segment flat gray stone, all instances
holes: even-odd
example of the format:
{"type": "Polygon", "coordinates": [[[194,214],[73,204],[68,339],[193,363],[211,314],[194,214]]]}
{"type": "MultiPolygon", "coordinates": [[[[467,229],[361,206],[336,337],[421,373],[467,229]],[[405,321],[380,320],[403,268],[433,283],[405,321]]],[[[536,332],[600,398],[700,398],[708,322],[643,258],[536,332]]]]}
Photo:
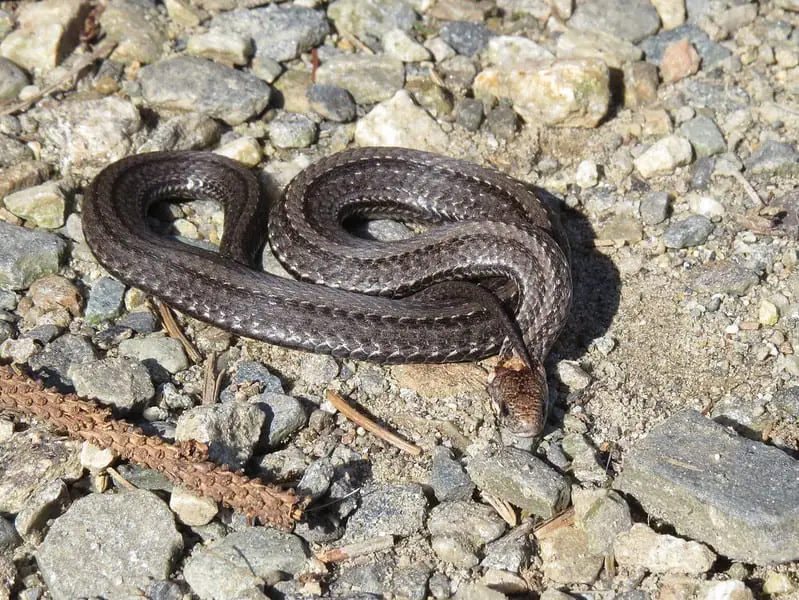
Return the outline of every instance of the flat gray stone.
{"type": "Polygon", "coordinates": [[[157,333],[125,340],[119,344],[120,355],[133,357],[151,367],[159,367],[173,374],[188,368],[188,360],[183,347],[179,340],[157,333]]]}
{"type": "Polygon", "coordinates": [[[657,11],[647,0],[596,0],[596,1],[578,5],[568,22],[568,26],[581,30],[595,30],[602,31],[631,42],[637,42],[655,33],[661,24],[657,11]]]}
{"type": "Polygon", "coordinates": [[[441,502],[470,499],[474,490],[474,486],[461,463],[453,458],[451,451],[442,446],[438,446],[433,450],[431,470],[430,484],[437,499],[441,502]]]}
{"type": "Polygon", "coordinates": [[[143,96],[149,105],[161,109],[198,112],[221,120],[230,125],[237,125],[262,112],[269,102],[271,89],[269,85],[257,77],[198,57],[182,56],[142,68],[139,78],[143,96]]]}
{"type": "Polygon", "coordinates": [[[673,43],[686,38],[696,49],[702,60],[702,69],[707,68],[731,55],[731,51],[723,46],[711,40],[707,34],[697,25],[690,23],[669,30],[665,30],[642,41],[639,46],[644,52],[647,61],[660,65],[666,48],[673,43]]]}
{"type": "Polygon", "coordinates": [[[790,176],[799,173],[799,154],[793,144],[769,140],[763,143],[745,162],[747,172],[758,175],[762,174],[776,176],[790,176]]]}
{"type": "Polygon", "coordinates": [[[339,30],[343,29],[359,37],[367,35],[378,38],[392,30],[397,29],[408,32],[413,26],[418,18],[410,3],[400,0],[371,0],[367,2],[360,0],[338,0],[330,4],[327,14],[339,30]]]}
{"type": "Polygon", "coordinates": [[[321,44],[330,31],[323,12],[300,6],[272,6],[250,9],[239,9],[221,13],[215,16],[210,23],[210,30],[247,37],[253,39],[256,57],[268,57],[277,61],[291,60],[321,44]]]}
{"type": "Polygon", "coordinates": [[[0,167],[10,167],[15,165],[20,162],[34,158],[32,151],[28,146],[15,138],[4,134],[0,134],[0,167]]]}
{"type": "Polygon", "coordinates": [[[714,229],[713,223],[705,217],[700,215],[694,215],[673,223],[669,226],[664,234],[663,239],[664,243],[667,248],[679,249],[701,245],[705,242],[714,229]]]}
{"type": "Polygon", "coordinates": [[[69,375],[69,369],[74,365],[93,361],[98,358],[98,354],[91,341],[82,336],[70,333],[66,333],[47,344],[43,350],[30,358],[29,365],[46,384],[61,387],[68,387],[72,385],[72,381],[69,375]]]}
{"type": "Polygon", "coordinates": [[[357,511],[351,516],[347,525],[346,540],[350,542],[386,535],[394,535],[404,537],[414,534],[422,528],[427,508],[427,500],[419,484],[397,484],[395,485],[381,485],[361,492],[361,504],[357,511]]]}
{"type": "Polygon", "coordinates": [[[39,533],[46,528],[48,520],[55,518],[65,511],[71,502],[68,486],[60,479],[56,479],[49,482],[38,490],[26,503],[23,509],[15,517],[15,527],[18,533],[27,539],[34,534],[39,533]]]}
{"type": "Polygon", "coordinates": [[[86,307],[84,315],[87,321],[93,324],[97,324],[101,322],[118,316],[124,297],[125,285],[119,281],[111,277],[102,277],[96,281],[92,287],[86,307]]]}
{"type": "Polygon", "coordinates": [[[273,448],[279,446],[307,423],[308,417],[301,403],[297,399],[285,394],[272,392],[265,392],[252,400],[266,413],[267,425],[264,432],[266,445],[273,448]]]}
{"type": "Polygon", "coordinates": [[[0,288],[5,288],[11,290],[20,290],[28,288],[34,281],[45,275],[57,272],[66,250],[66,243],[58,236],[51,233],[26,229],[0,220],[0,238],[3,242],[0,246],[0,288]]]}
{"type": "Polygon", "coordinates": [[[383,101],[392,97],[404,84],[405,72],[402,62],[388,57],[365,55],[339,55],[326,60],[318,69],[316,83],[324,85],[330,85],[343,88],[350,92],[356,103],[361,104],[370,104],[383,101]]]}
{"type": "Polygon", "coordinates": [[[216,600],[232,600],[245,597],[256,598],[255,592],[263,589],[263,581],[273,581],[289,577],[299,572],[305,567],[308,551],[304,542],[298,536],[266,527],[257,527],[234,533],[200,548],[187,561],[182,573],[193,592],[201,598],[212,598],[216,600]]]}
{"type": "Polygon", "coordinates": [[[171,573],[173,563],[183,548],[183,538],[175,528],[173,516],[166,504],[149,491],[134,490],[113,494],[92,494],[74,502],[66,513],[54,521],[44,541],[37,550],[36,560],[49,592],[55,600],[69,600],[79,597],[123,597],[135,589],[143,589],[153,579],[167,579],[171,573]]]}
{"type": "Polygon", "coordinates": [[[69,375],[73,382],[77,393],[82,397],[97,400],[100,404],[112,407],[120,414],[143,410],[155,394],[148,370],[141,362],[120,356],[119,358],[106,358],[98,361],[74,365],[69,370],[69,375]]]}
{"type": "Polygon", "coordinates": [[[759,283],[759,277],[752,271],[729,260],[711,263],[699,268],[693,286],[697,291],[713,293],[723,293],[738,296],[745,295],[751,287],[759,283]]]}
{"type": "Polygon", "coordinates": [[[29,83],[28,75],[12,61],[0,56],[0,101],[12,100],[16,98],[20,90],[29,83]]]}
{"type": "Polygon", "coordinates": [[[648,513],[671,524],[679,534],[708,544],[719,553],[733,560],[763,565],[799,559],[799,463],[776,448],[735,435],[726,428],[692,410],[686,410],[676,414],[657,426],[627,454],[622,475],[617,481],[618,488],[636,499],[648,513]]]}
{"type": "Polygon", "coordinates": [[[570,496],[570,487],[566,479],[539,459],[527,452],[513,448],[503,448],[493,454],[482,453],[469,459],[466,470],[477,487],[529,512],[545,519],[551,518],[557,514],[568,504],[570,496]]]}
{"type": "Polygon", "coordinates": [[[694,118],[682,124],[679,129],[679,132],[690,141],[697,158],[703,158],[724,152],[727,148],[723,135],[713,119],[703,115],[699,115],[694,118]]]}
{"type": "Polygon", "coordinates": [[[432,509],[426,526],[431,535],[438,536],[462,537],[469,541],[473,548],[479,548],[489,542],[496,540],[505,532],[506,524],[493,508],[487,505],[469,501],[443,502],[432,509]]]}
{"type": "Polygon", "coordinates": [[[109,39],[120,42],[112,56],[114,60],[127,63],[138,61],[142,63],[156,62],[162,55],[167,38],[167,28],[163,17],[152,0],[111,0],[100,15],[100,25],[109,39]]]}

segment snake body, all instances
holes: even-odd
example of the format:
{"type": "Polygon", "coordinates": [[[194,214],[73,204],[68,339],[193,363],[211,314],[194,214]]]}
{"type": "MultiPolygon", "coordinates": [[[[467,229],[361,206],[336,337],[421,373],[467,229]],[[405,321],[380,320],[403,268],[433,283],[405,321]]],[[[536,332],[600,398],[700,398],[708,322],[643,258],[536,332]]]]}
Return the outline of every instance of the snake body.
{"type": "Polygon", "coordinates": [[[82,220],[86,240],[99,262],[118,279],[164,300],[181,311],[231,332],[287,347],[382,363],[471,361],[498,353],[514,334],[498,312],[509,315],[531,361],[540,365],[557,337],[567,316],[573,291],[565,239],[551,213],[527,186],[494,170],[434,154],[398,148],[364,148],[341,152],[310,165],[296,176],[278,202],[269,206],[253,173],[235,161],[207,152],[159,152],[128,157],[107,167],[96,178],[85,196],[82,220]],[[156,234],[148,225],[147,212],[157,200],[211,199],[224,205],[224,230],[218,254],[156,234]],[[425,224],[426,231],[399,242],[380,242],[355,236],[346,226],[354,218],[389,218],[425,224]],[[270,248],[299,280],[289,280],[253,269],[267,230],[270,248]]]}

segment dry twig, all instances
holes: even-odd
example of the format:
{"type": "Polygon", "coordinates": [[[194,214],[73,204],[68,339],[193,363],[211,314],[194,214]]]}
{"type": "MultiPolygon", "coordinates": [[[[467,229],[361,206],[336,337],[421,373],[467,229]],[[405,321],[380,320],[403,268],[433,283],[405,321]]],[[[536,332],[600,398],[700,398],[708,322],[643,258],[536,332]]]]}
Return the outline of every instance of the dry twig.
{"type": "Polygon", "coordinates": [[[353,407],[347,403],[341,395],[332,390],[328,390],[327,395],[327,400],[349,420],[387,442],[414,456],[421,455],[422,450],[417,446],[403,439],[397,435],[387,430],[374,421],[359,412],[353,407]]]}
{"type": "Polygon", "coordinates": [[[216,464],[207,460],[207,447],[200,442],[185,442],[180,445],[169,444],[157,438],[146,436],[141,430],[122,420],[113,419],[110,410],[100,408],[80,399],[74,394],[63,395],[14,372],[10,366],[0,366],[0,408],[24,412],[42,419],[74,437],[88,441],[101,448],[110,448],[121,458],[160,472],[173,482],[188,487],[201,495],[209,497],[264,523],[288,530],[301,515],[303,502],[291,491],[284,491],[216,464]]]}
{"type": "Polygon", "coordinates": [[[215,351],[211,351],[206,359],[204,377],[202,398],[201,403],[204,405],[215,404],[218,400],[221,387],[221,384],[224,373],[220,371],[218,374],[216,371],[216,364],[217,354],[215,351]]]}
{"type": "Polygon", "coordinates": [[[327,550],[316,554],[317,559],[324,563],[342,562],[352,558],[390,549],[394,546],[393,536],[389,535],[384,535],[373,538],[327,550]]]}
{"type": "Polygon", "coordinates": [[[170,307],[158,299],[153,299],[157,308],[163,324],[169,336],[179,340],[183,346],[188,356],[192,363],[197,364],[202,361],[202,357],[199,352],[189,339],[187,338],[178,324],[170,307]]]}

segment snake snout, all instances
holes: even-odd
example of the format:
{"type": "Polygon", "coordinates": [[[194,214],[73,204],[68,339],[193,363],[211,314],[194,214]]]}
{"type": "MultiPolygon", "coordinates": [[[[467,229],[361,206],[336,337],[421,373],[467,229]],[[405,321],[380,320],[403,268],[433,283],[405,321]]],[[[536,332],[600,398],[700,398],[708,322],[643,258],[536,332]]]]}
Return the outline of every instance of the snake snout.
{"type": "Polygon", "coordinates": [[[543,431],[545,423],[546,404],[548,389],[545,371],[540,363],[533,365],[534,369],[511,362],[504,362],[495,368],[493,378],[488,387],[492,402],[497,412],[501,425],[517,436],[526,437],[535,437],[543,431]]]}

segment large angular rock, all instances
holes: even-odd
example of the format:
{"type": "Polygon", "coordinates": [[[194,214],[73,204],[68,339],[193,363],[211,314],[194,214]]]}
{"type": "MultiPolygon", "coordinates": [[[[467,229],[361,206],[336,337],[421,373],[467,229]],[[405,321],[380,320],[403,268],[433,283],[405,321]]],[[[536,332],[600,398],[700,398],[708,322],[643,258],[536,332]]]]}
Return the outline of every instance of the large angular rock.
{"type": "Polygon", "coordinates": [[[673,416],[654,428],[627,456],[623,473],[617,481],[618,488],[634,497],[647,512],[670,523],[682,535],[707,543],[719,553],[733,560],[758,564],[771,564],[799,559],[799,462],[776,448],[737,436],[724,427],[692,410],[686,410],[673,416]]]}

